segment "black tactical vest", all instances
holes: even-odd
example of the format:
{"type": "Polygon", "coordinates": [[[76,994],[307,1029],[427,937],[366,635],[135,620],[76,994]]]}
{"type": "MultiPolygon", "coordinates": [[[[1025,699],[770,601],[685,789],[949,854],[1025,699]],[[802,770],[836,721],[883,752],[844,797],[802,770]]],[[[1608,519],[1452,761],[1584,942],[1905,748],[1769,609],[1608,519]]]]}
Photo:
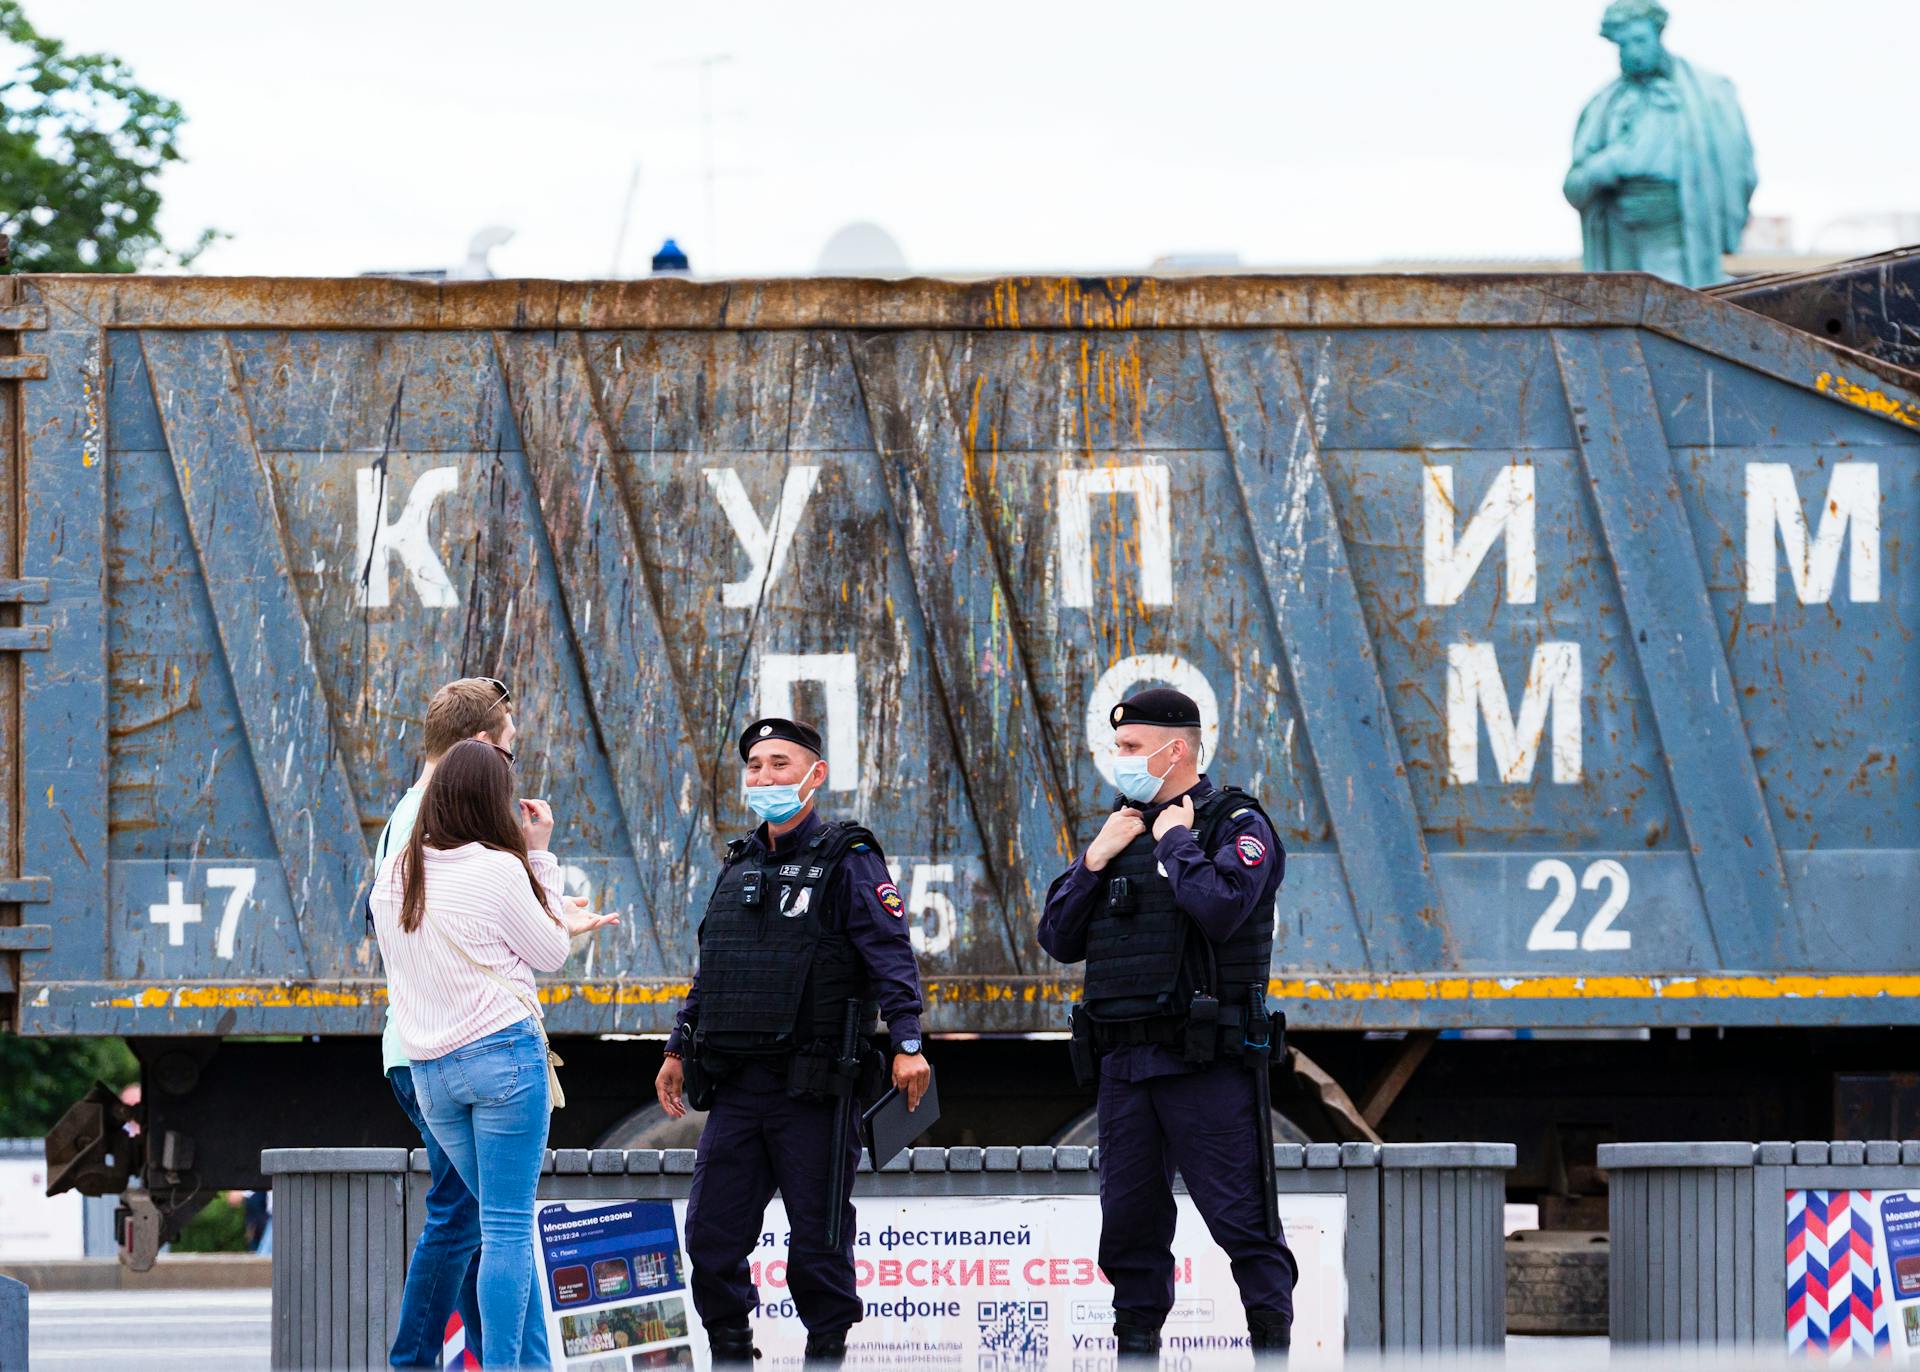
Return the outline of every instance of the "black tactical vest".
{"type": "Polygon", "coordinates": [[[805,845],[777,855],[755,851],[747,839],[734,840],[699,929],[699,1039],[702,1053],[759,1056],[811,1051],[825,1043],[836,1056],[848,1000],[862,1001],[862,1029],[876,1014],[863,961],[845,930],[846,918],[829,919],[823,907],[835,870],[857,843],[881,855],[876,838],[861,826],[829,822],[805,845]]]}
{"type": "MultiPolygon", "coordinates": [[[[1270,974],[1275,901],[1267,894],[1228,939],[1214,943],[1177,905],[1171,883],[1160,871],[1150,828],[1104,868],[1088,935],[1084,1001],[1097,1022],[1166,1019],[1172,1027],[1185,1018],[1194,993],[1210,994],[1223,1005],[1243,1006],[1254,988],[1264,997],[1270,974]]],[[[1198,844],[1210,855],[1223,825],[1250,809],[1266,817],[1255,798],[1236,787],[1216,788],[1196,805],[1195,831],[1198,844]]]]}

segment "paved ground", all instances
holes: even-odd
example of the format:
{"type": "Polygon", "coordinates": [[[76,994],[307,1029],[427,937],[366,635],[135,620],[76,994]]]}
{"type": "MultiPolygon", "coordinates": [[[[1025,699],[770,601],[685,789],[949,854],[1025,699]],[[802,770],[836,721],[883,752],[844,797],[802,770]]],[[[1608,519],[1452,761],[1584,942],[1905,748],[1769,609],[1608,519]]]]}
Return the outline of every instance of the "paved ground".
{"type": "Polygon", "coordinates": [[[268,1368],[270,1348],[270,1292],[258,1289],[234,1291],[43,1292],[29,1297],[30,1361],[34,1369],[146,1368],[201,1372],[226,1372],[268,1368]]]}
{"type": "MultiPolygon", "coordinates": [[[[268,1369],[270,1349],[270,1292],[262,1290],[233,1291],[73,1292],[35,1294],[30,1303],[31,1362],[34,1369],[177,1369],[181,1372],[236,1372],[268,1369]]],[[[1548,1369],[1562,1372],[1605,1365],[1605,1340],[1516,1337],[1508,1339],[1506,1367],[1548,1369]]]]}

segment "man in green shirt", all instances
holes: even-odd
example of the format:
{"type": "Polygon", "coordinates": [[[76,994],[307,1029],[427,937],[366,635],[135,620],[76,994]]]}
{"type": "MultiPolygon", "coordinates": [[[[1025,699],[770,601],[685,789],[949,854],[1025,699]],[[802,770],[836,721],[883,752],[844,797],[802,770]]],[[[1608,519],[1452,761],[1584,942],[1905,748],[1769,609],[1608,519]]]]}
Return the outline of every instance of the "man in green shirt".
{"type": "MultiPolygon", "coordinates": [[[[467,1351],[480,1361],[482,1348],[475,1284],[481,1239],[479,1205],[430,1131],[415,1098],[411,1070],[389,1006],[382,1041],[383,1067],[399,1104],[420,1133],[429,1160],[430,1186],[426,1199],[426,1219],[409,1265],[390,1361],[393,1367],[438,1368],[442,1363],[444,1337],[449,1316],[457,1306],[461,1315],[467,1351]]],[[[439,759],[457,743],[473,738],[491,743],[511,759],[516,730],[508,687],[490,677],[456,679],[436,691],[428,706],[425,729],[425,761],[418,780],[397,802],[375,848],[376,876],[409,841],[427,783],[439,759]]]]}

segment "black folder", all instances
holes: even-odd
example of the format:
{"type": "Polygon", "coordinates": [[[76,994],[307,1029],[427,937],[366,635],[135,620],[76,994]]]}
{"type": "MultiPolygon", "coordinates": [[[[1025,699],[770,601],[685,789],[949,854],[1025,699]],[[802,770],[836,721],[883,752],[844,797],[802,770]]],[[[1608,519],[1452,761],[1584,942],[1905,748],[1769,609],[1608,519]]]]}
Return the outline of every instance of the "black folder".
{"type": "Polygon", "coordinates": [[[935,1124],[940,1117],[937,1075],[930,1072],[927,1088],[916,1110],[909,1112],[906,1094],[896,1087],[891,1088],[862,1116],[862,1131],[873,1169],[880,1170],[915,1139],[935,1124]]]}

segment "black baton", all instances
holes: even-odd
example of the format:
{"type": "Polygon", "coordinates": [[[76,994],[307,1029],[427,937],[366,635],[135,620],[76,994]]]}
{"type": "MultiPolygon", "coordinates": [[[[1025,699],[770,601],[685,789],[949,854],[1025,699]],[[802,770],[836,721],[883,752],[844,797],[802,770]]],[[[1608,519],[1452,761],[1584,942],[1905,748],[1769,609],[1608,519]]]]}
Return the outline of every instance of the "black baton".
{"type": "Polygon", "coordinates": [[[1270,1073],[1273,1049],[1273,1024],[1260,988],[1254,987],[1249,996],[1245,1044],[1247,1059],[1254,1076],[1256,1117],[1255,1130],[1266,1233],[1271,1240],[1280,1236],[1271,1111],[1271,1088],[1270,1073]],[[1253,1039],[1256,1023],[1260,1033],[1259,1042],[1253,1039]]]}
{"type": "Polygon", "coordinates": [[[826,1230],[826,1247],[836,1251],[840,1245],[840,1230],[845,1206],[846,1148],[859,1066],[858,1044],[862,1003],[856,999],[847,999],[839,1055],[834,1064],[832,1087],[836,1100],[828,1175],[829,1209],[826,1230]]]}

